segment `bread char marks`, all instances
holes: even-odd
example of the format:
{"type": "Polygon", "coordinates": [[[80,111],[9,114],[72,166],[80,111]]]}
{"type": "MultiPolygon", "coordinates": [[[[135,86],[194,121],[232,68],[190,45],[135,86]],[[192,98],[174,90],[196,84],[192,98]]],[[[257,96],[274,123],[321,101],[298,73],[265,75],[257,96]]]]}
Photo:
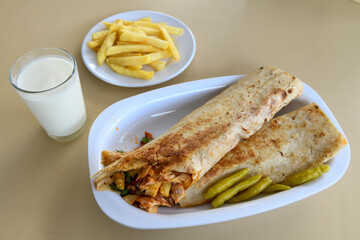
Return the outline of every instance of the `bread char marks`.
{"type": "Polygon", "coordinates": [[[187,160],[195,150],[200,149],[205,145],[210,145],[215,141],[213,140],[218,138],[225,134],[228,124],[215,124],[213,125],[208,123],[213,122],[213,121],[207,118],[203,118],[201,119],[197,119],[197,121],[191,122],[183,126],[182,131],[176,131],[169,134],[164,137],[161,142],[156,145],[159,147],[153,148],[148,148],[144,156],[149,160],[155,161],[162,167],[166,168],[167,165],[172,165],[176,160],[177,164],[185,164],[187,160]]]}
{"type": "MultiPolygon", "coordinates": [[[[205,145],[209,145],[214,139],[218,139],[225,131],[231,125],[229,121],[225,124],[221,124],[223,116],[226,118],[230,113],[234,118],[233,123],[240,121],[250,115],[255,116],[261,115],[263,111],[268,111],[275,108],[275,106],[281,104],[288,96],[287,91],[280,88],[272,89],[269,97],[263,100],[262,104],[253,104],[252,100],[258,92],[258,88],[256,91],[250,90],[256,86],[254,84],[246,86],[248,90],[247,92],[252,97],[243,98],[243,105],[252,107],[245,110],[245,109],[235,114],[228,111],[224,113],[223,108],[217,109],[213,109],[211,113],[204,114],[200,110],[193,122],[187,122],[187,124],[182,126],[181,131],[174,131],[170,134],[164,137],[157,146],[148,148],[142,155],[145,158],[154,164],[160,164],[163,166],[170,165],[174,160],[179,164],[186,161],[190,153],[197,149],[199,149],[205,145]],[[211,126],[210,123],[214,124],[214,119],[217,119],[217,124],[211,126]]],[[[250,130],[252,126],[246,124],[241,127],[245,134],[242,138],[251,132],[250,130]]],[[[223,98],[220,106],[227,106],[231,104],[232,99],[223,98]]],[[[258,121],[266,122],[269,120],[266,116],[264,119],[258,119],[258,121]]],[[[263,82],[263,86],[268,84],[267,82],[263,82]]],[[[269,74],[272,75],[273,71],[269,74]]]]}

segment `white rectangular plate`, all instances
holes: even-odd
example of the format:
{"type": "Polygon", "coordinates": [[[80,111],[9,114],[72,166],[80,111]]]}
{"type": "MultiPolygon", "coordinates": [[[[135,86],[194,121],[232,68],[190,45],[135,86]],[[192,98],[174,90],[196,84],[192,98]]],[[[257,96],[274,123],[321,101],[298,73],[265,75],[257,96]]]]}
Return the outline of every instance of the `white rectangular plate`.
{"type": "MultiPolygon", "coordinates": [[[[102,168],[101,159],[101,150],[120,150],[129,151],[138,146],[138,142],[144,135],[144,131],[152,132],[155,138],[169,128],[186,115],[222,91],[227,87],[245,75],[238,75],[206,79],[179,84],[151,91],[128,98],[115,103],[103,111],[94,122],[90,130],[88,146],[88,152],[90,175],[94,174],[102,168]]],[[[339,154],[328,162],[332,169],[320,178],[302,185],[295,187],[290,190],[271,195],[263,196],[239,204],[225,205],[216,209],[212,209],[210,204],[187,208],[172,207],[172,208],[161,207],[157,214],[149,213],[127,204],[118,194],[108,191],[97,191],[91,179],[91,184],[96,201],[105,214],[115,221],[128,227],[140,229],[161,229],[194,226],[208,224],[241,218],[278,208],[305,198],[317,193],[333,185],[343,176],[347,169],[350,161],[350,148],[348,144],[339,154]]],[[[302,95],[283,109],[278,115],[295,110],[300,107],[314,102],[318,105],[340,131],[344,134],[334,116],[319,95],[308,85],[304,84],[304,91],[302,95]]]]}

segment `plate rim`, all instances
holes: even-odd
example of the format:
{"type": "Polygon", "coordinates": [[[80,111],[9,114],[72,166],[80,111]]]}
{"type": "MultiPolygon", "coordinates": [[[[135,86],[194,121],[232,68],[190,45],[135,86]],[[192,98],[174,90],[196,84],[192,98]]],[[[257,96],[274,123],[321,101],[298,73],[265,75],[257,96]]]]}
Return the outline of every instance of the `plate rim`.
{"type": "MultiPolygon", "coordinates": [[[[87,69],[96,77],[101,80],[112,85],[116,86],[134,88],[153,86],[159,84],[169,81],[177,76],[187,69],[188,66],[190,65],[194,58],[196,50],[196,41],[194,35],[189,27],[184,23],[178,19],[168,14],[156,11],[148,10],[135,10],[129,11],[121,12],[105,18],[97,23],[88,31],[83,39],[81,46],[81,54],[82,60],[87,69]],[[103,22],[109,20],[107,19],[115,18],[120,15],[127,14],[137,14],[139,13],[144,13],[144,15],[147,13],[155,14],[161,16],[169,18],[177,22],[183,26],[184,30],[188,32],[190,36],[192,50],[189,58],[181,68],[177,71],[171,74],[165,78],[161,80],[152,82],[144,80],[144,84],[131,84],[109,80],[90,67],[90,63],[86,57],[87,43],[91,36],[91,35],[99,25],[103,22]]],[[[131,78],[126,76],[121,76],[124,77],[131,78]]]]}
{"type": "MultiPolygon", "coordinates": [[[[286,199],[286,192],[281,192],[274,195],[265,196],[261,198],[250,201],[244,205],[237,205],[227,206],[226,208],[210,209],[198,212],[190,212],[166,215],[167,214],[151,214],[122,202],[117,198],[116,207],[126,207],[126,211],[134,212],[143,218],[139,221],[130,221],[126,218],[118,218],[118,215],[114,215],[110,206],[104,206],[103,199],[115,201],[113,192],[101,192],[96,190],[92,179],[90,178],[93,194],[100,208],[108,217],[121,224],[128,227],[138,229],[163,229],[178,228],[210,224],[238,219],[276,209],[301,200],[320,192],[333,185],[341,179],[349,167],[351,151],[349,142],[344,132],[331,111],[324,101],[316,91],[303,82],[304,86],[304,90],[314,95],[317,99],[317,103],[332,122],[343,135],[347,139],[348,143],[341,151],[345,154],[346,159],[343,160],[342,171],[337,174],[336,177],[310,192],[304,186],[300,186],[296,191],[300,193],[299,197],[286,199]],[[234,214],[244,209],[242,208],[251,209],[246,212],[239,215],[234,214]],[[181,220],[177,222],[169,221],[169,217],[177,216],[175,218],[181,220]],[[194,218],[194,215],[198,215],[199,219],[195,222],[190,220],[194,218]],[[267,198],[267,203],[262,199],[267,198]],[[261,208],[255,208],[260,204],[261,208]],[[281,201],[276,200],[281,197],[281,201]],[[215,215],[217,217],[210,218],[215,215]]],[[[88,149],[89,170],[91,175],[93,174],[91,166],[91,157],[92,152],[90,146],[93,142],[95,129],[105,115],[111,113],[111,111],[127,101],[131,101],[135,98],[157,96],[159,92],[166,92],[166,90],[183,87],[182,88],[190,89],[189,86],[202,86],[203,90],[210,86],[226,87],[246,75],[233,75],[231,76],[226,76],[202,79],[173,85],[146,92],[118,101],[112,104],[99,114],[91,127],[89,134],[88,149]],[[221,84],[219,82],[226,82],[221,84]]]]}

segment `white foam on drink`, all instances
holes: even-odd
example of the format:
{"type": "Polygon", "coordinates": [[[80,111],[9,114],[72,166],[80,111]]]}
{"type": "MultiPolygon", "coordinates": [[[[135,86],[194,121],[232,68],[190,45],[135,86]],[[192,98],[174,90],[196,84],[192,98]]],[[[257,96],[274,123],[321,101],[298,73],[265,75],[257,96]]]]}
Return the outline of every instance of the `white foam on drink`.
{"type": "Polygon", "coordinates": [[[23,70],[20,72],[17,83],[18,87],[24,90],[31,91],[41,91],[53,88],[57,86],[63,82],[71,75],[72,71],[72,66],[67,60],[57,57],[45,57],[36,60],[25,66],[23,70]]]}

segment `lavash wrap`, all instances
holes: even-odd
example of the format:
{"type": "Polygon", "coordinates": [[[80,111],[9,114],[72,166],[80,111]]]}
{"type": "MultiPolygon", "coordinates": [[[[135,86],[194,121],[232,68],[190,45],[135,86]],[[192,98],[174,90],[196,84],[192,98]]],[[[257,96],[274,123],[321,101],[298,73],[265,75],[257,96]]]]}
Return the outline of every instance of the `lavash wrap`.
{"type": "Polygon", "coordinates": [[[278,68],[270,66],[265,66],[258,69],[242,78],[215,97],[211,99],[202,106],[189,114],[165,132],[144,146],[132,152],[122,153],[104,150],[102,158],[109,158],[114,162],[101,170],[94,181],[97,190],[108,190],[109,185],[113,180],[109,177],[118,171],[125,171],[150,166],[157,169],[157,174],[186,173],[191,175],[193,185],[200,178],[242,139],[248,138],[261,128],[263,124],[271,119],[277,112],[302,93],[303,87],[302,82],[297,78],[278,68]]]}
{"type": "Polygon", "coordinates": [[[188,207],[202,204],[210,200],[205,200],[204,195],[207,189],[222,179],[227,177],[244,168],[249,168],[250,170],[247,176],[262,175],[270,178],[273,184],[282,182],[290,176],[323,163],[334,157],[347,143],[344,137],[321,110],[317,105],[313,103],[305,106],[297,110],[275,118],[264,125],[261,129],[248,139],[241,142],[227,154],[216,164],[198,181],[186,191],[186,195],[179,201],[180,207],[188,207]]]}

